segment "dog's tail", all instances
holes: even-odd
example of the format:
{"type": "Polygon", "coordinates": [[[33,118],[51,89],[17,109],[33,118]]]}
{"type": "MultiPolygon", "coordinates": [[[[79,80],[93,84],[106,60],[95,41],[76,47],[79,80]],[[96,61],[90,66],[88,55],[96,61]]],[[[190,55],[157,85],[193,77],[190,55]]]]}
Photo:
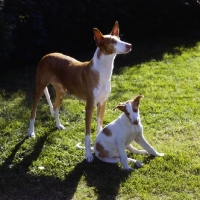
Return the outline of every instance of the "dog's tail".
{"type": "MultiPolygon", "coordinates": [[[[85,149],[85,147],[83,146],[81,146],[81,142],[77,144],[76,143],[76,147],[79,149],[85,149]]],[[[89,148],[93,151],[94,151],[94,148],[92,147],[89,148]]]]}
{"type": "Polygon", "coordinates": [[[47,86],[44,90],[44,93],[46,97],[48,103],[50,107],[50,111],[52,116],[54,117],[54,112],[52,103],[50,97],[49,92],[47,86]]]}

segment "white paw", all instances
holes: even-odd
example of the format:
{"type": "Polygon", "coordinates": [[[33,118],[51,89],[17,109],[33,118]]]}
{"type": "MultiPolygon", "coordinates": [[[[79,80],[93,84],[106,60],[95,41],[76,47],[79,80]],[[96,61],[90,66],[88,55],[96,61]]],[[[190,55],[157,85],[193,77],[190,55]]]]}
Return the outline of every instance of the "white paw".
{"type": "Polygon", "coordinates": [[[28,137],[36,138],[35,137],[35,133],[33,132],[28,132],[28,137]]]}
{"type": "Polygon", "coordinates": [[[85,155],[87,162],[92,162],[94,158],[91,152],[89,153],[90,152],[86,153],[86,157],[85,155]]]}
{"type": "Polygon", "coordinates": [[[60,130],[65,130],[66,129],[63,125],[59,124],[61,125],[57,125],[57,128],[60,130]]]}
{"type": "Polygon", "coordinates": [[[135,165],[139,168],[143,166],[143,163],[141,161],[137,160],[135,163],[135,165]]]}
{"type": "Polygon", "coordinates": [[[157,156],[163,157],[164,155],[164,153],[157,153],[156,157],[157,156]]]}

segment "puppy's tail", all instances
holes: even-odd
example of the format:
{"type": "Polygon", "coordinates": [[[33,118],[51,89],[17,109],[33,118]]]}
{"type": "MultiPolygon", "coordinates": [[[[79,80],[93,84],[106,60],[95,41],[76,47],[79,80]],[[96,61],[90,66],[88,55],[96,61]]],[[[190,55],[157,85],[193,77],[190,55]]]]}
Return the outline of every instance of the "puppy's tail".
{"type": "MultiPolygon", "coordinates": [[[[76,147],[79,149],[85,149],[85,147],[83,146],[81,146],[81,142],[77,144],[76,143],[76,147]]],[[[92,147],[90,147],[93,152],[94,150],[94,148],[92,147]]]]}

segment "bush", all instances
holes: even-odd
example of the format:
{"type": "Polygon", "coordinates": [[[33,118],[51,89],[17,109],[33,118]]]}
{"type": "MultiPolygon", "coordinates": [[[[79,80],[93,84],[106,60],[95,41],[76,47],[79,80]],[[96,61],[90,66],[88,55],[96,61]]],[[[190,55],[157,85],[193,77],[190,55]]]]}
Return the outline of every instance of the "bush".
{"type": "MultiPolygon", "coordinates": [[[[154,0],[150,1],[146,0],[103,0],[99,1],[85,0],[76,0],[72,1],[60,0],[56,1],[50,0],[39,1],[41,0],[6,0],[1,19],[0,26],[5,26],[1,30],[1,34],[11,37],[13,33],[16,49],[12,57],[21,62],[37,62],[44,54],[56,51],[71,55],[77,54],[86,50],[95,49],[92,28],[97,27],[104,33],[109,33],[115,21],[118,20],[123,38],[130,41],[136,38],[158,37],[164,35],[185,34],[192,31],[197,33],[199,29],[200,25],[199,21],[200,17],[200,7],[197,0],[154,0]],[[5,19],[5,15],[9,16],[13,23],[9,23],[5,19]]],[[[11,49],[14,47],[13,40],[2,37],[0,41],[5,43],[4,48],[11,49]]],[[[1,50],[8,55],[4,57],[9,59],[10,51],[1,50]]]]}
{"type": "Polygon", "coordinates": [[[13,23],[11,22],[10,17],[9,15],[2,13],[2,10],[4,5],[4,1],[2,0],[0,0],[0,63],[2,63],[10,59],[11,52],[14,50],[15,45],[13,39],[13,31],[15,27],[13,23]]]}

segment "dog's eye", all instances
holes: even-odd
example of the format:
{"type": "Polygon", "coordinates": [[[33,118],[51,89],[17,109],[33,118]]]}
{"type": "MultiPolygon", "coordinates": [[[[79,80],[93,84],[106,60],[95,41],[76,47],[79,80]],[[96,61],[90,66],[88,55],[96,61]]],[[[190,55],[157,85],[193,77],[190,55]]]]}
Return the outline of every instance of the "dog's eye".
{"type": "Polygon", "coordinates": [[[130,116],[130,113],[126,111],[125,114],[128,116],[130,116]]]}
{"type": "Polygon", "coordinates": [[[112,37],[109,42],[111,43],[115,43],[115,41],[112,37]]]}

